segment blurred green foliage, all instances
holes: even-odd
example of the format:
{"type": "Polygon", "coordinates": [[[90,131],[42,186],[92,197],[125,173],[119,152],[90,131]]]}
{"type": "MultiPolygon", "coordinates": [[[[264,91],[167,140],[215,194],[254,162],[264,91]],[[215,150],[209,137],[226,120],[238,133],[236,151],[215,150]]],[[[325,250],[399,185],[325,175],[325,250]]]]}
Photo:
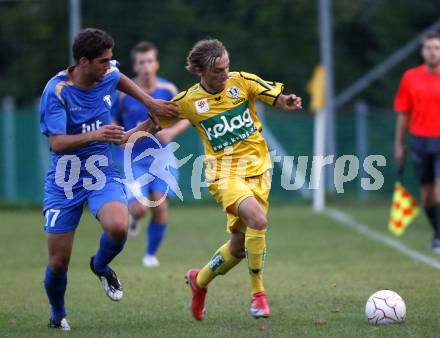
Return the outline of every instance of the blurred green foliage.
{"type": "MultiPolygon", "coordinates": [[[[229,49],[232,59],[232,69],[258,73],[265,79],[284,81],[289,89],[307,98],[305,88],[314,67],[319,61],[318,20],[317,0],[288,0],[232,0],[214,1],[192,0],[144,1],[82,0],[82,27],[94,26],[108,31],[116,40],[114,55],[121,63],[121,70],[132,76],[129,54],[131,47],[141,39],[148,39],[157,44],[160,50],[162,75],[173,80],[182,89],[197,80],[184,69],[186,55],[193,44],[199,39],[209,36],[221,39],[229,49]]],[[[2,1],[0,7],[0,93],[16,97],[19,104],[31,103],[40,93],[51,76],[67,66],[69,60],[68,23],[68,0],[2,1]]],[[[335,79],[337,93],[355,80],[437,19],[440,0],[333,0],[335,79]]],[[[414,54],[361,95],[373,105],[389,107],[402,71],[421,62],[418,53],[414,54]]]]}

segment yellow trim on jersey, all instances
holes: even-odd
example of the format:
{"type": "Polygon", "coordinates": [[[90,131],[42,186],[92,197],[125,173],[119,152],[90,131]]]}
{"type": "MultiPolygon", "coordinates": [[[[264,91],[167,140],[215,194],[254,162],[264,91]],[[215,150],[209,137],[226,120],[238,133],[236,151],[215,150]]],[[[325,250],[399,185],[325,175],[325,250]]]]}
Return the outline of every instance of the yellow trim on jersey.
{"type": "Polygon", "coordinates": [[[188,119],[196,129],[204,145],[207,162],[206,175],[209,180],[215,180],[221,177],[243,176],[247,177],[260,175],[272,166],[266,142],[261,134],[262,126],[256,112],[256,100],[260,100],[272,106],[285,87],[282,83],[265,81],[253,74],[242,72],[231,72],[223,91],[215,94],[207,93],[200,84],[196,84],[187,90],[176,95],[174,99],[181,113],[179,118],[159,118],[161,127],[165,128],[170,126],[180,119],[188,119]]]}
{"type": "Polygon", "coordinates": [[[118,68],[113,66],[109,66],[111,67],[106,71],[105,75],[106,75],[112,72],[117,71],[118,71],[118,68]]]}
{"type": "Polygon", "coordinates": [[[62,89],[66,86],[70,86],[75,84],[70,80],[67,81],[60,81],[60,82],[56,84],[55,89],[55,93],[57,97],[62,103],[65,107],[66,105],[64,100],[62,97],[61,93],[62,89]]]}
{"type": "Polygon", "coordinates": [[[179,93],[171,100],[176,102],[184,98],[186,95],[188,91],[184,91],[179,93]]]}

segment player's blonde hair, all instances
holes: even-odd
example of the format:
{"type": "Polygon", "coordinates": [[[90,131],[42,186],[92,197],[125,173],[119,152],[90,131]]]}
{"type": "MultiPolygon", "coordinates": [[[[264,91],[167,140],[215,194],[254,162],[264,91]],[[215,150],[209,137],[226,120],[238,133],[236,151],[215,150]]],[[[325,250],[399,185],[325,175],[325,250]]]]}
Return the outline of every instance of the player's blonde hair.
{"type": "Polygon", "coordinates": [[[224,55],[227,51],[225,47],[221,41],[214,39],[210,38],[198,41],[192,48],[187,57],[187,64],[186,69],[192,73],[197,75],[197,73],[213,67],[217,59],[224,55]]]}

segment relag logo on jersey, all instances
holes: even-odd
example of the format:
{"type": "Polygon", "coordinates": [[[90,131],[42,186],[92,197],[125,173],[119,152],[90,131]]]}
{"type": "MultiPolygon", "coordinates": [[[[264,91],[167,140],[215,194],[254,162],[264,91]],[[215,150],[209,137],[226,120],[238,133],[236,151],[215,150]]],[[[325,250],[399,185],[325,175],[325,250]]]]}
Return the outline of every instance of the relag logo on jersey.
{"type": "Polygon", "coordinates": [[[239,97],[240,96],[240,92],[239,88],[238,88],[234,86],[227,89],[227,94],[230,98],[235,99],[239,97]]]}
{"type": "Polygon", "coordinates": [[[208,99],[203,99],[195,102],[195,106],[198,113],[204,113],[210,110],[209,109],[208,99]]]}
{"type": "Polygon", "coordinates": [[[219,151],[240,141],[249,138],[257,130],[249,111],[247,101],[242,104],[232,109],[202,121],[200,123],[205,132],[214,152],[219,151]]]}

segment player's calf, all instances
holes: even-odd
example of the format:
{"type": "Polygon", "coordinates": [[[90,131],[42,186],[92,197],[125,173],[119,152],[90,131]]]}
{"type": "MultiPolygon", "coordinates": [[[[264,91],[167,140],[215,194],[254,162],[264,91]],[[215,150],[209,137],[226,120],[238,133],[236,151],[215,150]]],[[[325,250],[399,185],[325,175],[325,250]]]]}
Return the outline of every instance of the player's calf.
{"type": "Polygon", "coordinates": [[[245,234],[241,232],[237,231],[233,231],[231,235],[231,238],[229,244],[229,248],[231,255],[239,259],[241,259],[245,258],[245,234]]]}
{"type": "Polygon", "coordinates": [[[148,210],[148,207],[139,202],[135,202],[130,204],[129,209],[128,235],[134,237],[139,235],[141,226],[140,225],[140,221],[146,214],[148,210]]]}
{"type": "Polygon", "coordinates": [[[131,212],[129,215],[128,232],[128,236],[133,237],[135,237],[139,235],[140,229],[140,225],[139,220],[132,216],[131,212]]]}

